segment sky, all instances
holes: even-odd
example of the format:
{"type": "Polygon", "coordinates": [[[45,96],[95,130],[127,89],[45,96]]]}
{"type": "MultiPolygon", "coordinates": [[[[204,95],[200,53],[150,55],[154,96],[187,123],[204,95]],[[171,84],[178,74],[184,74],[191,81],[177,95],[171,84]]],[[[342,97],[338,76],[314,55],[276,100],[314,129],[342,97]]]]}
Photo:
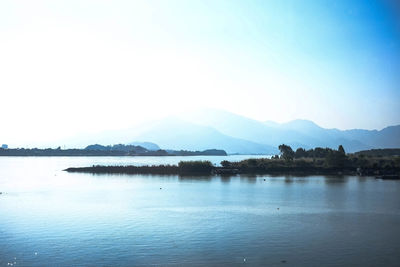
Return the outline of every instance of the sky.
{"type": "Polygon", "coordinates": [[[0,143],[24,145],[67,137],[82,133],[94,133],[104,130],[126,128],[139,123],[198,108],[218,108],[262,121],[286,122],[295,119],[309,119],[326,128],[350,129],[354,128],[379,129],[400,123],[400,4],[394,0],[377,1],[359,0],[341,0],[217,1],[153,0],[133,1],[55,1],[15,1],[1,0],[0,5],[0,143]]]}

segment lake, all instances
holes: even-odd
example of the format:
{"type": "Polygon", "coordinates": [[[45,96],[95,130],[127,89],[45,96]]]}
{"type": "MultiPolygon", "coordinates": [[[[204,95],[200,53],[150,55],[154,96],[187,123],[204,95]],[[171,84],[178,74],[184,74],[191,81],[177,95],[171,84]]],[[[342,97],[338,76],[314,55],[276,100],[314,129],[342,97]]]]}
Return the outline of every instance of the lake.
{"type": "Polygon", "coordinates": [[[172,164],[181,160],[208,159],[217,165],[222,159],[239,160],[251,156],[229,156],[225,157],[0,157],[0,220],[0,266],[124,266],[400,266],[400,182],[376,180],[372,177],[278,176],[189,177],[145,175],[98,175],[63,172],[66,167],[90,166],[95,164],[114,165],[172,164]]]}

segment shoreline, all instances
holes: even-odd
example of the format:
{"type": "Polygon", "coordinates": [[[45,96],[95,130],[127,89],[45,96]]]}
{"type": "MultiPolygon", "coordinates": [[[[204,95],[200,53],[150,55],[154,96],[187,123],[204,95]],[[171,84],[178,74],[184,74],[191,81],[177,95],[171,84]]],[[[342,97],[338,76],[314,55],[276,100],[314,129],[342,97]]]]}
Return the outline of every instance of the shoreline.
{"type": "Polygon", "coordinates": [[[138,166],[129,165],[125,166],[109,166],[95,165],[97,166],[85,167],[72,167],[62,170],[71,173],[111,174],[146,175],[179,175],[183,176],[187,175],[198,176],[212,176],[216,175],[223,176],[250,175],[293,175],[302,176],[325,175],[333,175],[372,176],[382,179],[399,180],[400,178],[400,172],[393,170],[389,171],[375,170],[368,169],[368,170],[345,169],[329,168],[312,168],[304,169],[296,168],[266,169],[262,170],[250,169],[240,169],[220,167],[212,167],[204,170],[196,169],[186,169],[181,166],[176,165],[138,166]]]}

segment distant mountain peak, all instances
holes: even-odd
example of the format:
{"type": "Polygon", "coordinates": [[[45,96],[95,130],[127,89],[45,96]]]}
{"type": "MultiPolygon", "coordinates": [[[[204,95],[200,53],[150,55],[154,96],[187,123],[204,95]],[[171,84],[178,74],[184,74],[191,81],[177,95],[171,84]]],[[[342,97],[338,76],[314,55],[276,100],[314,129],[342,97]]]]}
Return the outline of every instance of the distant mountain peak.
{"type": "Polygon", "coordinates": [[[133,142],[131,143],[130,144],[130,145],[139,146],[143,147],[148,150],[151,151],[156,151],[161,149],[158,145],[152,142],[133,142]]]}
{"type": "Polygon", "coordinates": [[[310,120],[302,119],[295,119],[281,125],[289,126],[300,127],[318,128],[322,129],[322,127],[321,127],[314,122],[310,120]]]}

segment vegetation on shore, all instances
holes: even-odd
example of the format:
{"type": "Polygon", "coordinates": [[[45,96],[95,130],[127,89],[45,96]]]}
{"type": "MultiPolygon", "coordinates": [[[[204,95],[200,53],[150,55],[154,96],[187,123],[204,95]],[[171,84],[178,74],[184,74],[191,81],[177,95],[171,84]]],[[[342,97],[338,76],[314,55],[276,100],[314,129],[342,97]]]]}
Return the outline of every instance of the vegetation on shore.
{"type": "Polygon", "coordinates": [[[177,165],[172,165],[132,166],[133,165],[125,166],[105,166],[95,165],[91,167],[87,167],[69,168],[64,171],[71,172],[99,173],[107,173],[136,174],[156,174],[173,175],[196,174],[203,175],[207,175],[211,174],[214,167],[210,161],[182,161],[177,165]]]}
{"type": "Polygon", "coordinates": [[[182,161],[177,165],[141,166],[97,166],[78,168],[70,168],[65,171],[72,172],[109,173],[142,174],[199,174],[203,175],[220,174],[236,174],[238,173],[247,174],[341,174],[376,175],[400,175],[400,156],[381,157],[377,157],[353,154],[346,154],[342,145],[336,150],[328,148],[318,148],[307,150],[300,148],[294,151],[288,145],[281,145],[279,148],[281,153],[270,158],[248,159],[236,162],[227,161],[227,160],[222,161],[220,167],[214,166],[210,161],[182,161]]]}
{"type": "Polygon", "coordinates": [[[161,149],[155,150],[149,150],[140,146],[119,144],[111,146],[104,146],[96,144],[94,145],[90,145],[83,149],[61,149],[61,147],[54,149],[49,148],[45,149],[40,149],[36,148],[30,149],[22,148],[12,149],[8,148],[6,149],[0,148],[0,156],[196,156],[201,155],[214,156],[224,156],[228,154],[224,150],[210,149],[202,151],[190,151],[182,150],[178,151],[174,150],[165,150],[161,149]]]}
{"type": "Polygon", "coordinates": [[[362,155],[369,157],[382,157],[399,156],[400,158],[400,149],[372,149],[370,150],[366,150],[357,152],[354,154],[359,156],[362,155]]]}

